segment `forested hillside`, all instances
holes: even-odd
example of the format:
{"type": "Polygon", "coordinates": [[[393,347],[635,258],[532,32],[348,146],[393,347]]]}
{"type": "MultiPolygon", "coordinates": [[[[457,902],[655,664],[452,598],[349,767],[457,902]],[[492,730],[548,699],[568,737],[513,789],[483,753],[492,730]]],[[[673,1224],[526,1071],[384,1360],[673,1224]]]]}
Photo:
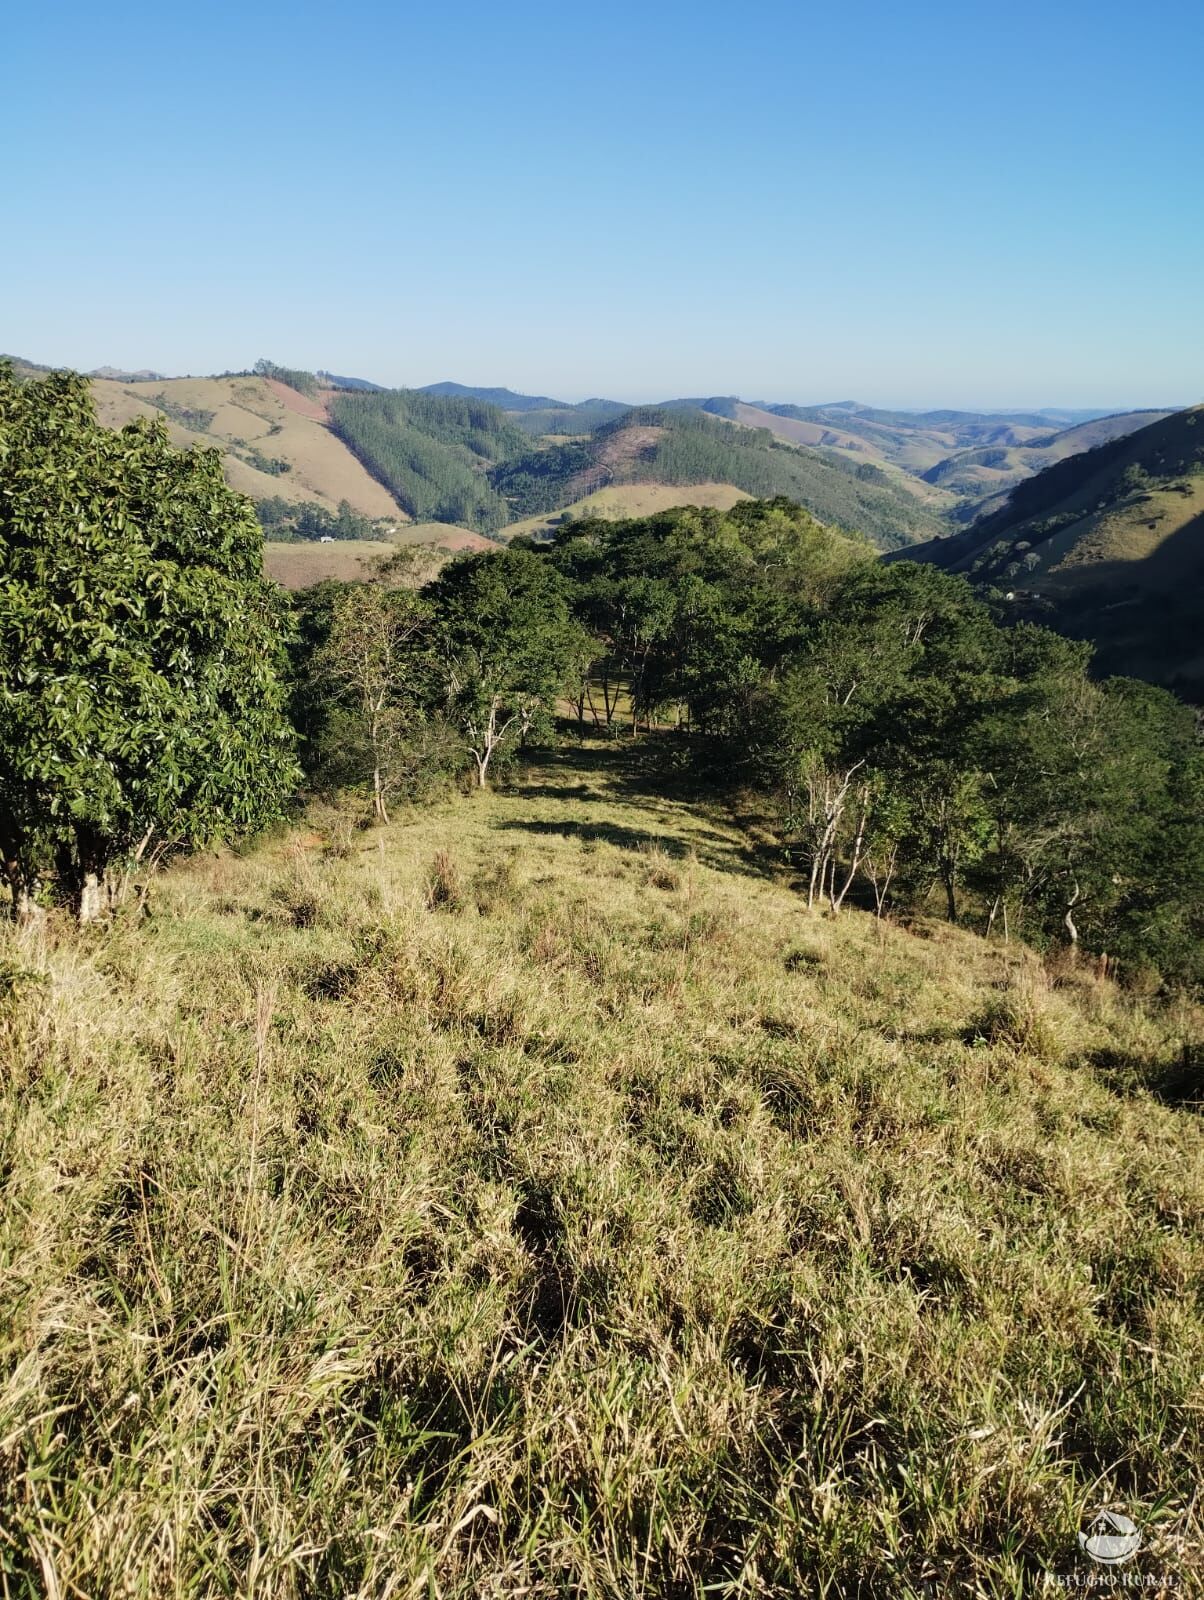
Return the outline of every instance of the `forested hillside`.
{"type": "Polygon", "coordinates": [[[523,431],[535,437],[551,435],[574,436],[590,433],[628,411],[631,407],[623,403],[605,399],[589,399],[573,405],[560,405],[511,413],[523,431]]]}
{"type": "Polygon", "coordinates": [[[941,520],[872,465],[853,465],[781,444],[764,431],[737,429],[692,407],[639,407],[597,430],[590,438],[529,452],[496,468],[490,478],[517,519],[568,505],[608,483],[647,482],[686,485],[697,482],[728,483],[756,497],[788,496],[828,524],[863,532],[883,548],[899,548],[935,533],[941,520]]]}
{"type": "Polygon", "coordinates": [[[505,501],[496,493],[486,473],[491,465],[526,450],[529,440],[496,406],[473,398],[397,390],[372,393],[340,394],[331,397],[329,412],[333,430],[415,519],[459,523],[485,531],[499,529],[511,518],[505,501]]]}
{"type": "Polygon", "coordinates": [[[986,589],[1013,594],[1012,609],[1096,643],[1100,670],[1127,672],[1176,687],[1194,699],[1204,698],[1204,649],[1199,602],[1204,588],[1204,407],[1171,414],[1135,433],[1058,463],[1014,489],[1005,507],[958,535],[933,541],[908,555],[964,574],[986,589]]]}

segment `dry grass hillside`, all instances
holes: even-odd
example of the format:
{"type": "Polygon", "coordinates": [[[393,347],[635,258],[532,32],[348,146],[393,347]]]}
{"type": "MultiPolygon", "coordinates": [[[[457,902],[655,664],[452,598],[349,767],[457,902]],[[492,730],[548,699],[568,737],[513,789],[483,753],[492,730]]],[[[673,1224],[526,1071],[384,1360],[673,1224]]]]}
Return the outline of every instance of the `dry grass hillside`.
{"type": "Polygon", "coordinates": [[[343,499],[364,516],[395,519],[399,525],[408,520],[391,496],[325,425],[323,407],[279,383],[259,377],[170,379],[136,384],[96,378],[91,381],[100,421],[115,428],[137,416],[166,419],[173,441],[179,446],[204,445],[222,449],[228,483],[258,501],[275,496],[294,501],[313,500],[334,511],[343,499]],[[287,472],[264,471],[255,464],[257,455],[290,464],[287,472]]]}
{"type": "MultiPolygon", "coordinates": [[[[566,514],[573,518],[598,517],[608,520],[645,517],[686,504],[728,511],[739,501],[751,498],[747,493],[729,484],[704,483],[685,487],[644,483],[624,485],[613,485],[597,490],[572,504],[566,514]]],[[[509,525],[502,532],[502,537],[509,539],[519,536],[537,536],[550,533],[559,526],[566,515],[563,510],[527,518],[509,525]]]]}
{"type": "Polygon", "coordinates": [[[391,540],[264,541],[264,568],[268,575],[287,589],[295,591],[329,579],[355,581],[375,579],[382,567],[403,552],[409,552],[408,563],[392,576],[408,585],[430,581],[449,557],[464,551],[485,551],[498,548],[497,543],[466,529],[438,523],[406,525],[391,540]]]}
{"type": "Polygon", "coordinates": [[[934,922],[907,931],[859,913],[813,918],[762,848],[718,809],[659,796],[641,770],[649,748],[569,743],[497,793],[430,804],[376,833],[332,809],[243,855],[197,856],[155,886],[148,915],[84,938],[62,924],[0,935],[0,1031],[4,1156],[0,1421],[0,1571],[5,1595],[439,1599],[1022,1595],[1052,1592],[1059,1574],[1089,1576],[1075,1534],[1093,1507],[1118,1502],[1140,1523],[1145,1594],[1199,1592],[1204,1421],[1204,1135],[1182,1064],[1200,1019],[934,922]]]}

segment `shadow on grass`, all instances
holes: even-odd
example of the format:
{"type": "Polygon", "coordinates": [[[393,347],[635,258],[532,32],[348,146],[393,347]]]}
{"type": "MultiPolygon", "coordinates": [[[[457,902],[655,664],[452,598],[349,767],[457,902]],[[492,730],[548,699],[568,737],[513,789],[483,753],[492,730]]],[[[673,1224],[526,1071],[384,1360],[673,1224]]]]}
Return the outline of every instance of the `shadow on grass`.
{"type": "Polygon", "coordinates": [[[563,802],[580,805],[621,805],[625,811],[644,811],[659,825],[646,830],[604,820],[527,818],[494,823],[499,830],[606,842],[626,850],[657,848],[679,859],[692,854],[709,867],[769,878],[780,876],[786,862],[776,844],[756,840],[733,819],[715,816],[731,795],[730,773],[721,779],[701,767],[699,742],[677,731],[658,731],[630,740],[587,731],[583,743],[575,723],[561,723],[562,743],[551,749],[531,751],[500,789],[508,798],[563,802]]]}
{"type": "MultiPolygon", "coordinates": [[[[689,845],[677,835],[654,833],[604,821],[582,822],[567,818],[555,821],[535,819],[500,821],[493,825],[499,830],[525,832],[537,835],[570,837],[590,842],[599,841],[610,843],[621,849],[636,850],[655,847],[678,858],[684,858],[689,852],[689,845]]],[[[541,796],[548,791],[540,790],[541,796]]]]}
{"type": "Polygon", "coordinates": [[[1199,1113],[1204,1110],[1204,1054],[1185,1043],[1178,1054],[1155,1061],[1134,1054],[1111,1048],[1093,1051],[1087,1059],[1090,1066],[1113,1092],[1129,1097],[1144,1092],[1166,1105],[1199,1113]]]}

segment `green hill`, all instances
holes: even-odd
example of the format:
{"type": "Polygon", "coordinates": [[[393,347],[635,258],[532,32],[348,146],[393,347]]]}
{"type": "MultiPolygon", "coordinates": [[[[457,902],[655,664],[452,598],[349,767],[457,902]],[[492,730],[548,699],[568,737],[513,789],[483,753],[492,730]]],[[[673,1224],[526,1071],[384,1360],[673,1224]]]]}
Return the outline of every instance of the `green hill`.
{"type": "Polygon", "coordinates": [[[872,463],[854,464],[781,443],[766,430],[739,428],[690,406],[635,408],[583,439],[529,452],[492,470],[491,482],[519,519],[564,508],[609,484],[646,482],[683,486],[700,482],[729,484],[757,497],[785,496],[806,507],[823,522],[863,532],[883,549],[897,549],[933,535],[941,526],[941,519],[872,463]]]}
{"type": "Polygon", "coordinates": [[[1013,596],[1015,610],[1097,643],[1099,670],[1127,673],[1174,687],[1196,699],[1204,693],[1204,407],[1173,413],[1132,434],[1057,463],[1014,489],[1006,505],[963,532],[908,551],[908,559],[932,562],[1013,596]]]}
{"type": "Polygon", "coordinates": [[[519,412],[562,407],[565,403],[546,396],[532,396],[523,394],[504,387],[488,387],[465,385],[456,382],[444,381],[419,387],[415,392],[442,398],[482,401],[506,411],[519,412]]]}
{"type": "Polygon", "coordinates": [[[1094,419],[1024,444],[994,443],[956,452],[922,474],[925,482],[960,495],[967,506],[966,516],[999,510],[1015,485],[1065,458],[1085,452],[1111,440],[1125,437],[1173,413],[1167,410],[1147,410],[1094,419]]]}
{"type": "Polygon", "coordinates": [[[498,495],[487,476],[490,466],[530,449],[530,441],[496,405],[471,397],[442,395],[413,390],[333,394],[328,404],[331,428],[414,519],[462,524],[480,531],[494,531],[513,519],[505,500],[498,495]]]}
{"type": "Polygon", "coordinates": [[[509,413],[523,431],[533,436],[560,435],[581,435],[591,432],[631,409],[628,404],[605,399],[591,399],[571,405],[559,405],[540,409],[513,410],[509,413]]]}

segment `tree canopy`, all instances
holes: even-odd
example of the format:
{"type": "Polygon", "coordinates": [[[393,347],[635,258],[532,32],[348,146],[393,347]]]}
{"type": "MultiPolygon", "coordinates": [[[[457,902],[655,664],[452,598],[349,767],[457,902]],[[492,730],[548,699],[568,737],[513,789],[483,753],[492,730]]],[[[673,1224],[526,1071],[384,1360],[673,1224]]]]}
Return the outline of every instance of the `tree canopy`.
{"type": "Polygon", "coordinates": [[[278,593],[261,576],[261,534],[250,502],[226,487],[217,451],[176,451],[162,424],[135,423],[115,432],[96,423],[86,379],[63,373],[25,384],[0,366],[0,848],[14,903],[28,902],[45,880],[89,917],[97,910],[102,887],[120,864],[149,850],[246,833],[280,816],[296,786],[293,735],[284,713],[282,608],[278,593]]]}

